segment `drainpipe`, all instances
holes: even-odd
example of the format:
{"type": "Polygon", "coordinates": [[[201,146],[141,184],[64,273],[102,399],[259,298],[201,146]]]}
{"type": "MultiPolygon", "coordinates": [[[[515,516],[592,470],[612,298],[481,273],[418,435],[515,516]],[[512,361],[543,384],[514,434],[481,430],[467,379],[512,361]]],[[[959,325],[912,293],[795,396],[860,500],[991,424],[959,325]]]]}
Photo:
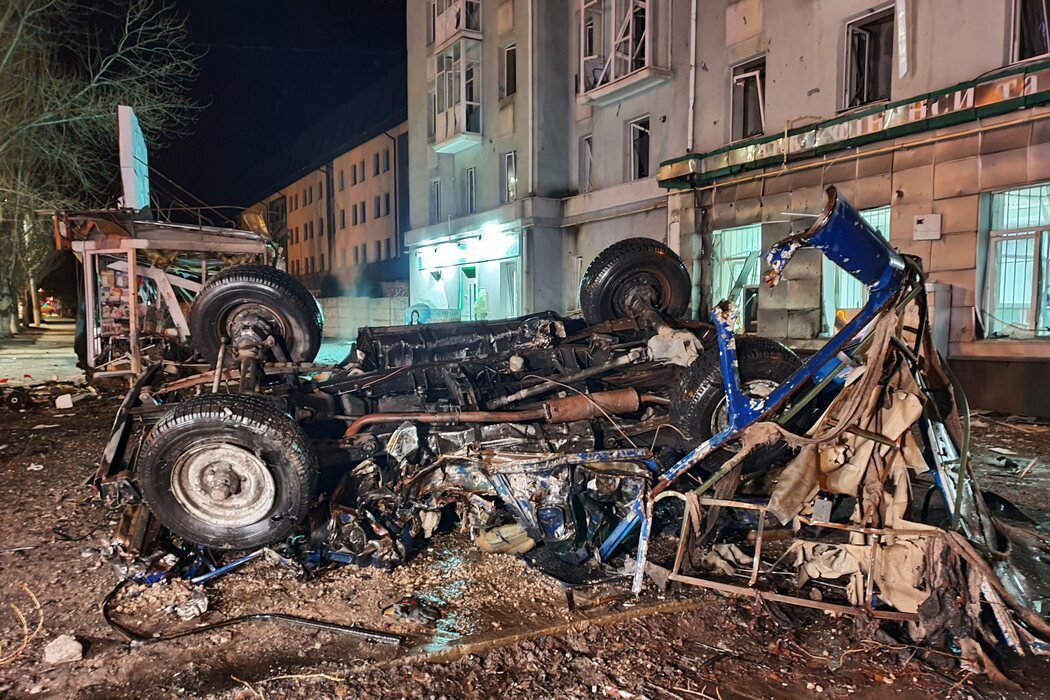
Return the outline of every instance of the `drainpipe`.
{"type": "Polygon", "coordinates": [[[693,215],[691,241],[692,263],[691,278],[692,284],[691,288],[690,307],[692,311],[692,315],[695,320],[702,320],[701,303],[702,261],[703,244],[701,232],[702,228],[702,212],[700,208],[700,194],[694,189],[693,215]]]}
{"type": "Polygon", "coordinates": [[[537,127],[536,120],[536,86],[534,82],[535,42],[533,22],[533,2],[529,1],[525,3],[527,10],[527,28],[528,36],[527,40],[529,55],[527,66],[527,84],[529,88],[529,120],[528,139],[529,161],[529,196],[535,196],[536,190],[536,158],[534,133],[537,127]]]}
{"type": "Polygon", "coordinates": [[[692,153],[694,146],[695,112],[696,90],[696,53],[698,10],[698,0],[691,0],[690,38],[689,47],[690,57],[689,80],[688,115],[687,136],[686,153],[692,153]]]}
{"type": "Polygon", "coordinates": [[[393,190],[394,194],[393,201],[395,237],[395,257],[400,257],[402,252],[403,242],[402,232],[400,226],[399,203],[400,197],[400,176],[398,164],[397,138],[393,136],[388,131],[383,134],[392,141],[392,165],[394,185],[393,190]]]}

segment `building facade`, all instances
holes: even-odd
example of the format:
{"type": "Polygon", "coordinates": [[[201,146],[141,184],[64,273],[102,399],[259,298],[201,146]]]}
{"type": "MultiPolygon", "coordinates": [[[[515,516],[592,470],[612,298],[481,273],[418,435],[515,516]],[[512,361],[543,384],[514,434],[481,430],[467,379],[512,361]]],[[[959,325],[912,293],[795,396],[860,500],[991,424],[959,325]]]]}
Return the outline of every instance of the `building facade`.
{"type": "Polygon", "coordinates": [[[406,122],[357,144],[272,194],[254,207],[266,213],[272,229],[285,228],[286,268],[319,296],[379,296],[382,284],[406,280],[407,270],[403,256],[407,201],[407,126],[406,122]]]}
{"type": "Polygon", "coordinates": [[[409,167],[413,198],[407,238],[411,301],[442,319],[498,318],[547,309],[574,311],[581,274],[599,251],[616,240],[641,235],[664,241],[685,259],[693,277],[692,313],[702,317],[713,302],[730,297],[742,307],[742,327],[805,350],[818,346],[864,302],[864,289],[815,255],[795,262],[790,278],[773,290],[760,285],[763,250],[821,209],[827,185],[834,185],[901,251],[921,256],[930,277],[937,337],[976,405],[1024,413],[1050,413],[1050,398],[1025,377],[1050,378],[1050,160],[1050,126],[1050,82],[1046,6],[1038,0],[655,0],[430,0],[409,7],[408,28],[409,167]]]}
{"type": "Polygon", "coordinates": [[[701,2],[702,16],[697,29],[697,80],[696,149],[664,163],[659,175],[672,207],[694,208],[692,245],[682,245],[695,257],[701,306],[729,297],[742,306],[748,328],[804,349],[818,345],[864,302],[864,289],[813,252],[774,290],[759,284],[764,266],[760,253],[822,207],[826,186],[835,185],[898,250],[921,257],[934,293],[934,333],[975,406],[1020,413],[1050,415],[1050,399],[1040,388],[1050,377],[1050,186],[1050,108],[1050,50],[1045,3],[1030,0],[822,1],[802,0],[701,2]]]}

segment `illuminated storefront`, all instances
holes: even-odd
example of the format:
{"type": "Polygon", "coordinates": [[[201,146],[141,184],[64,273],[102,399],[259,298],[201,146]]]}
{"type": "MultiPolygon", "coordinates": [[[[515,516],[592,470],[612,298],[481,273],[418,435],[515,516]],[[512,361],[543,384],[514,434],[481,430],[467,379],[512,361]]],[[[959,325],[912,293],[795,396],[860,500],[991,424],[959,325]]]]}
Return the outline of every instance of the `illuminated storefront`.
{"type": "Polygon", "coordinates": [[[522,233],[520,227],[489,223],[476,230],[450,237],[423,241],[411,246],[410,274],[411,308],[420,312],[422,322],[485,320],[512,318],[522,314],[522,233]]]}

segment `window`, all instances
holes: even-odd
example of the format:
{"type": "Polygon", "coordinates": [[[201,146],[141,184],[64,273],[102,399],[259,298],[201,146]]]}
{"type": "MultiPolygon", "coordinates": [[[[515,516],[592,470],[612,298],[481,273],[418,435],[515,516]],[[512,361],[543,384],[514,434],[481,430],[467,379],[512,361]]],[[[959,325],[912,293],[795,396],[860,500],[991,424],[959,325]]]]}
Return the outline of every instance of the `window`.
{"type": "Polygon", "coordinates": [[[306,188],[303,188],[302,193],[302,202],[303,206],[307,206],[305,205],[308,204],[307,199],[307,192],[306,188]]]}
{"type": "Polygon", "coordinates": [[[469,167],[464,170],[463,179],[463,212],[466,214],[471,214],[476,212],[476,171],[474,167],[469,167]]]}
{"type": "Polygon", "coordinates": [[[308,189],[307,205],[313,202],[313,187],[311,184],[308,189]]]}
{"type": "Polygon", "coordinates": [[[307,226],[309,233],[308,238],[313,240],[315,231],[313,221],[307,222],[307,226]]]}
{"type": "Polygon", "coordinates": [[[757,320],[757,292],[760,282],[760,264],[762,249],[762,227],[761,223],[712,231],[712,247],[711,258],[712,266],[711,297],[712,305],[724,300],[731,300],[737,307],[742,329],[749,330],[757,320]]]}
{"type": "Polygon", "coordinates": [[[373,207],[374,214],[374,218],[377,219],[381,217],[381,199],[379,195],[374,196],[374,209],[373,207]]]}
{"type": "Polygon", "coordinates": [[[351,186],[356,185],[358,181],[357,170],[356,165],[352,164],[351,167],[351,186]]]}
{"type": "Polygon", "coordinates": [[[374,176],[378,176],[380,172],[380,156],[377,152],[373,157],[373,172],[374,176]]]}
{"type": "Polygon", "coordinates": [[[361,255],[361,260],[362,264],[368,264],[368,259],[367,244],[363,243],[360,245],[361,255]]]}
{"type": "Polygon", "coordinates": [[[323,194],[324,190],[323,184],[323,180],[318,182],[318,200],[319,202],[323,198],[323,194]]]}
{"type": "Polygon", "coordinates": [[[338,191],[344,191],[344,171],[340,170],[338,173],[338,191]]]}
{"type": "Polygon", "coordinates": [[[358,208],[357,204],[352,204],[352,225],[357,225],[359,221],[358,216],[358,208]]]}
{"type": "Polygon", "coordinates": [[[991,226],[988,245],[988,266],[984,287],[984,313],[987,337],[1029,337],[1050,335],[1050,216],[1050,184],[991,194],[991,226]]]}
{"type": "Polygon", "coordinates": [[[436,132],[437,106],[437,98],[436,89],[432,89],[428,91],[428,119],[427,124],[428,130],[427,134],[428,138],[433,139],[436,132]]]}
{"type": "Polygon", "coordinates": [[[518,195],[517,161],[516,151],[512,151],[504,154],[503,159],[502,178],[501,189],[502,193],[501,197],[503,204],[517,200],[518,195]]]}
{"type": "Polygon", "coordinates": [[[646,178],[650,176],[650,122],[648,116],[628,123],[629,151],[628,155],[629,163],[628,175],[630,180],[646,178]]]}
{"type": "Polygon", "coordinates": [[[649,15],[655,0],[580,0],[579,72],[582,82],[582,91],[586,92],[624,78],[653,64],[653,57],[651,31],[656,24],[649,15]]]}
{"type": "Polygon", "coordinates": [[[846,52],[844,108],[848,109],[873,102],[890,98],[893,59],[895,50],[894,11],[891,7],[846,25],[846,52]]]}
{"type": "Polygon", "coordinates": [[[579,162],[579,188],[581,192],[588,192],[592,190],[593,149],[593,136],[589,134],[582,137],[580,141],[579,162]]]}
{"type": "Polygon", "coordinates": [[[366,209],[365,202],[361,201],[359,205],[360,217],[360,221],[362,224],[366,223],[366,209]]]}
{"type": "Polygon", "coordinates": [[[299,228],[297,225],[294,229],[294,231],[293,242],[297,244],[299,243],[299,228]]]}
{"type": "Polygon", "coordinates": [[[435,39],[435,32],[437,17],[437,6],[438,0],[429,0],[427,14],[427,43],[432,44],[435,39]]]}
{"type": "Polygon", "coordinates": [[[320,267],[319,269],[323,272],[325,269],[325,257],[323,253],[322,253],[319,258],[320,262],[320,267]]]}
{"type": "Polygon", "coordinates": [[[385,248],[386,258],[389,259],[391,258],[391,239],[386,237],[385,242],[385,248]]]}
{"type": "Polygon", "coordinates": [[[361,160],[359,163],[359,170],[360,182],[364,182],[366,178],[365,169],[365,161],[361,160]]]}
{"type": "Polygon", "coordinates": [[[430,188],[429,213],[429,220],[432,225],[440,221],[441,212],[440,205],[440,180],[436,179],[431,181],[430,188]]]}
{"type": "Polygon", "coordinates": [[[317,222],[319,234],[321,236],[325,235],[324,234],[324,219],[322,218],[318,218],[317,222]]]}
{"type": "MultiPolygon", "coordinates": [[[[823,307],[825,332],[830,335],[851,319],[859,309],[863,307],[867,300],[867,290],[863,284],[840,267],[825,259],[822,263],[823,267],[822,283],[823,287],[822,303],[823,307]]],[[[859,212],[866,222],[888,240],[890,229],[890,206],[864,210],[859,212]]]]}
{"type": "Polygon", "coordinates": [[[375,243],[375,259],[378,261],[382,260],[382,251],[381,242],[377,240],[375,243]]]}
{"type": "Polygon", "coordinates": [[[315,258],[316,257],[312,256],[309,259],[309,272],[311,273],[315,272],[316,268],[315,262],[315,258]]]}
{"type": "Polygon", "coordinates": [[[1015,25],[1014,32],[1013,61],[1021,61],[1050,53],[1050,36],[1048,36],[1048,19],[1047,0],[1015,0],[1013,13],[1015,25]]]}
{"type": "Polygon", "coordinates": [[[353,248],[353,260],[355,265],[358,265],[360,263],[360,259],[358,246],[354,245],[353,248]]]}
{"type": "Polygon", "coordinates": [[[342,248],[340,251],[340,266],[345,269],[347,262],[346,249],[342,248]]]}
{"type": "Polygon", "coordinates": [[[501,71],[501,87],[502,97],[509,97],[516,94],[517,63],[516,50],[517,52],[516,44],[511,44],[503,49],[501,71]]]}
{"type": "Polygon", "coordinates": [[[383,156],[383,172],[386,172],[390,170],[390,149],[384,149],[383,156]]]}
{"type": "Polygon", "coordinates": [[[346,213],[345,209],[340,209],[340,229],[346,229],[346,213]]]}
{"type": "Polygon", "coordinates": [[[391,209],[391,196],[389,192],[384,194],[384,215],[389,217],[391,209]]]}
{"type": "Polygon", "coordinates": [[[761,58],[733,68],[731,89],[732,131],[731,137],[733,141],[760,135],[765,132],[764,110],[765,58],[761,58]]]}

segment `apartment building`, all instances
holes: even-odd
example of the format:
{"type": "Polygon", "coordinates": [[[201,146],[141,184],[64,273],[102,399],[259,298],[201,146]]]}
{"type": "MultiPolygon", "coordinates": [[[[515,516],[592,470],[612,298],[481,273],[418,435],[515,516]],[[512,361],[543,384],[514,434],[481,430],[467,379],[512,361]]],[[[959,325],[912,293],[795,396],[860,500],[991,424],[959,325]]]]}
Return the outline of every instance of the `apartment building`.
{"type": "Polygon", "coordinates": [[[504,318],[546,309],[565,311],[577,308],[579,279],[590,260],[609,243],[633,235],[667,238],[666,197],[655,177],[658,163],[685,148],[687,73],[672,71],[672,45],[688,39],[686,28],[674,26],[665,0],[589,1],[582,6],[587,20],[579,22],[581,5],[563,0],[434,0],[411,6],[408,18],[408,78],[411,188],[427,195],[414,198],[408,236],[411,300],[435,319],[504,318]],[[615,60],[598,60],[615,46],[615,60]]]}
{"type": "Polygon", "coordinates": [[[1050,110],[1050,42],[1042,0],[679,0],[431,0],[412,7],[408,17],[409,169],[415,193],[408,235],[411,301],[437,318],[497,318],[546,309],[573,311],[581,272],[605,245],[633,235],[663,240],[686,259],[694,280],[692,311],[699,316],[721,298],[734,298],[743,310],[741,328],[784,340],[801,351],[818,346],[864,302],[864,289],[816,256],[795,263],[792,279],[772,290],[759,284],[764,266],[760,253],[822,207],[825,187],[834,183],[899,250],[921,256],[930,275],[937,337],[977,405],[1019,412],[1050,414],[1050,398],[1028,377],[1050,378],[1050,159],[1050,129],[1043,118],[1050,110]]]}
{"type": "Polygon", "coordinates": [[[284,244],[286,269],[321,298],[348,297],[379,297],[406,293],[408,271],[404,248],[404,234],[408,226],[408,130],[407,126],[403,67],[383,78],[281,149],[263,169],[274,174],[275,188],[251,208],[266,215],[271,229],[284,244]]]}
{"type": "Polygon", "coordinates": [[[772,290],[759,283],[763,270],[761,250],[808,221],[797,214],[819,211],[827,185],[835,185],[898,250],[922,257],[935,299],[934,330],[975,406],[1050,415],[1050,396],[1040,389],[1050,377],[1050,153],[1050,45],[1046,4],[1039,0],[941,0],[881,2],[866,0],[749,0],[700,2],[701,18],[697,24],[695,150],[686,149],[660,167],[659,180],[669,193],[669,205],[692,223],[683,248],[693,255],[699,307],[730,297],[744,309],[744,326],[801,348],[817,346],[864,302],[864,289],[812,252],[796,263],[792,278],[772,290]]]}

